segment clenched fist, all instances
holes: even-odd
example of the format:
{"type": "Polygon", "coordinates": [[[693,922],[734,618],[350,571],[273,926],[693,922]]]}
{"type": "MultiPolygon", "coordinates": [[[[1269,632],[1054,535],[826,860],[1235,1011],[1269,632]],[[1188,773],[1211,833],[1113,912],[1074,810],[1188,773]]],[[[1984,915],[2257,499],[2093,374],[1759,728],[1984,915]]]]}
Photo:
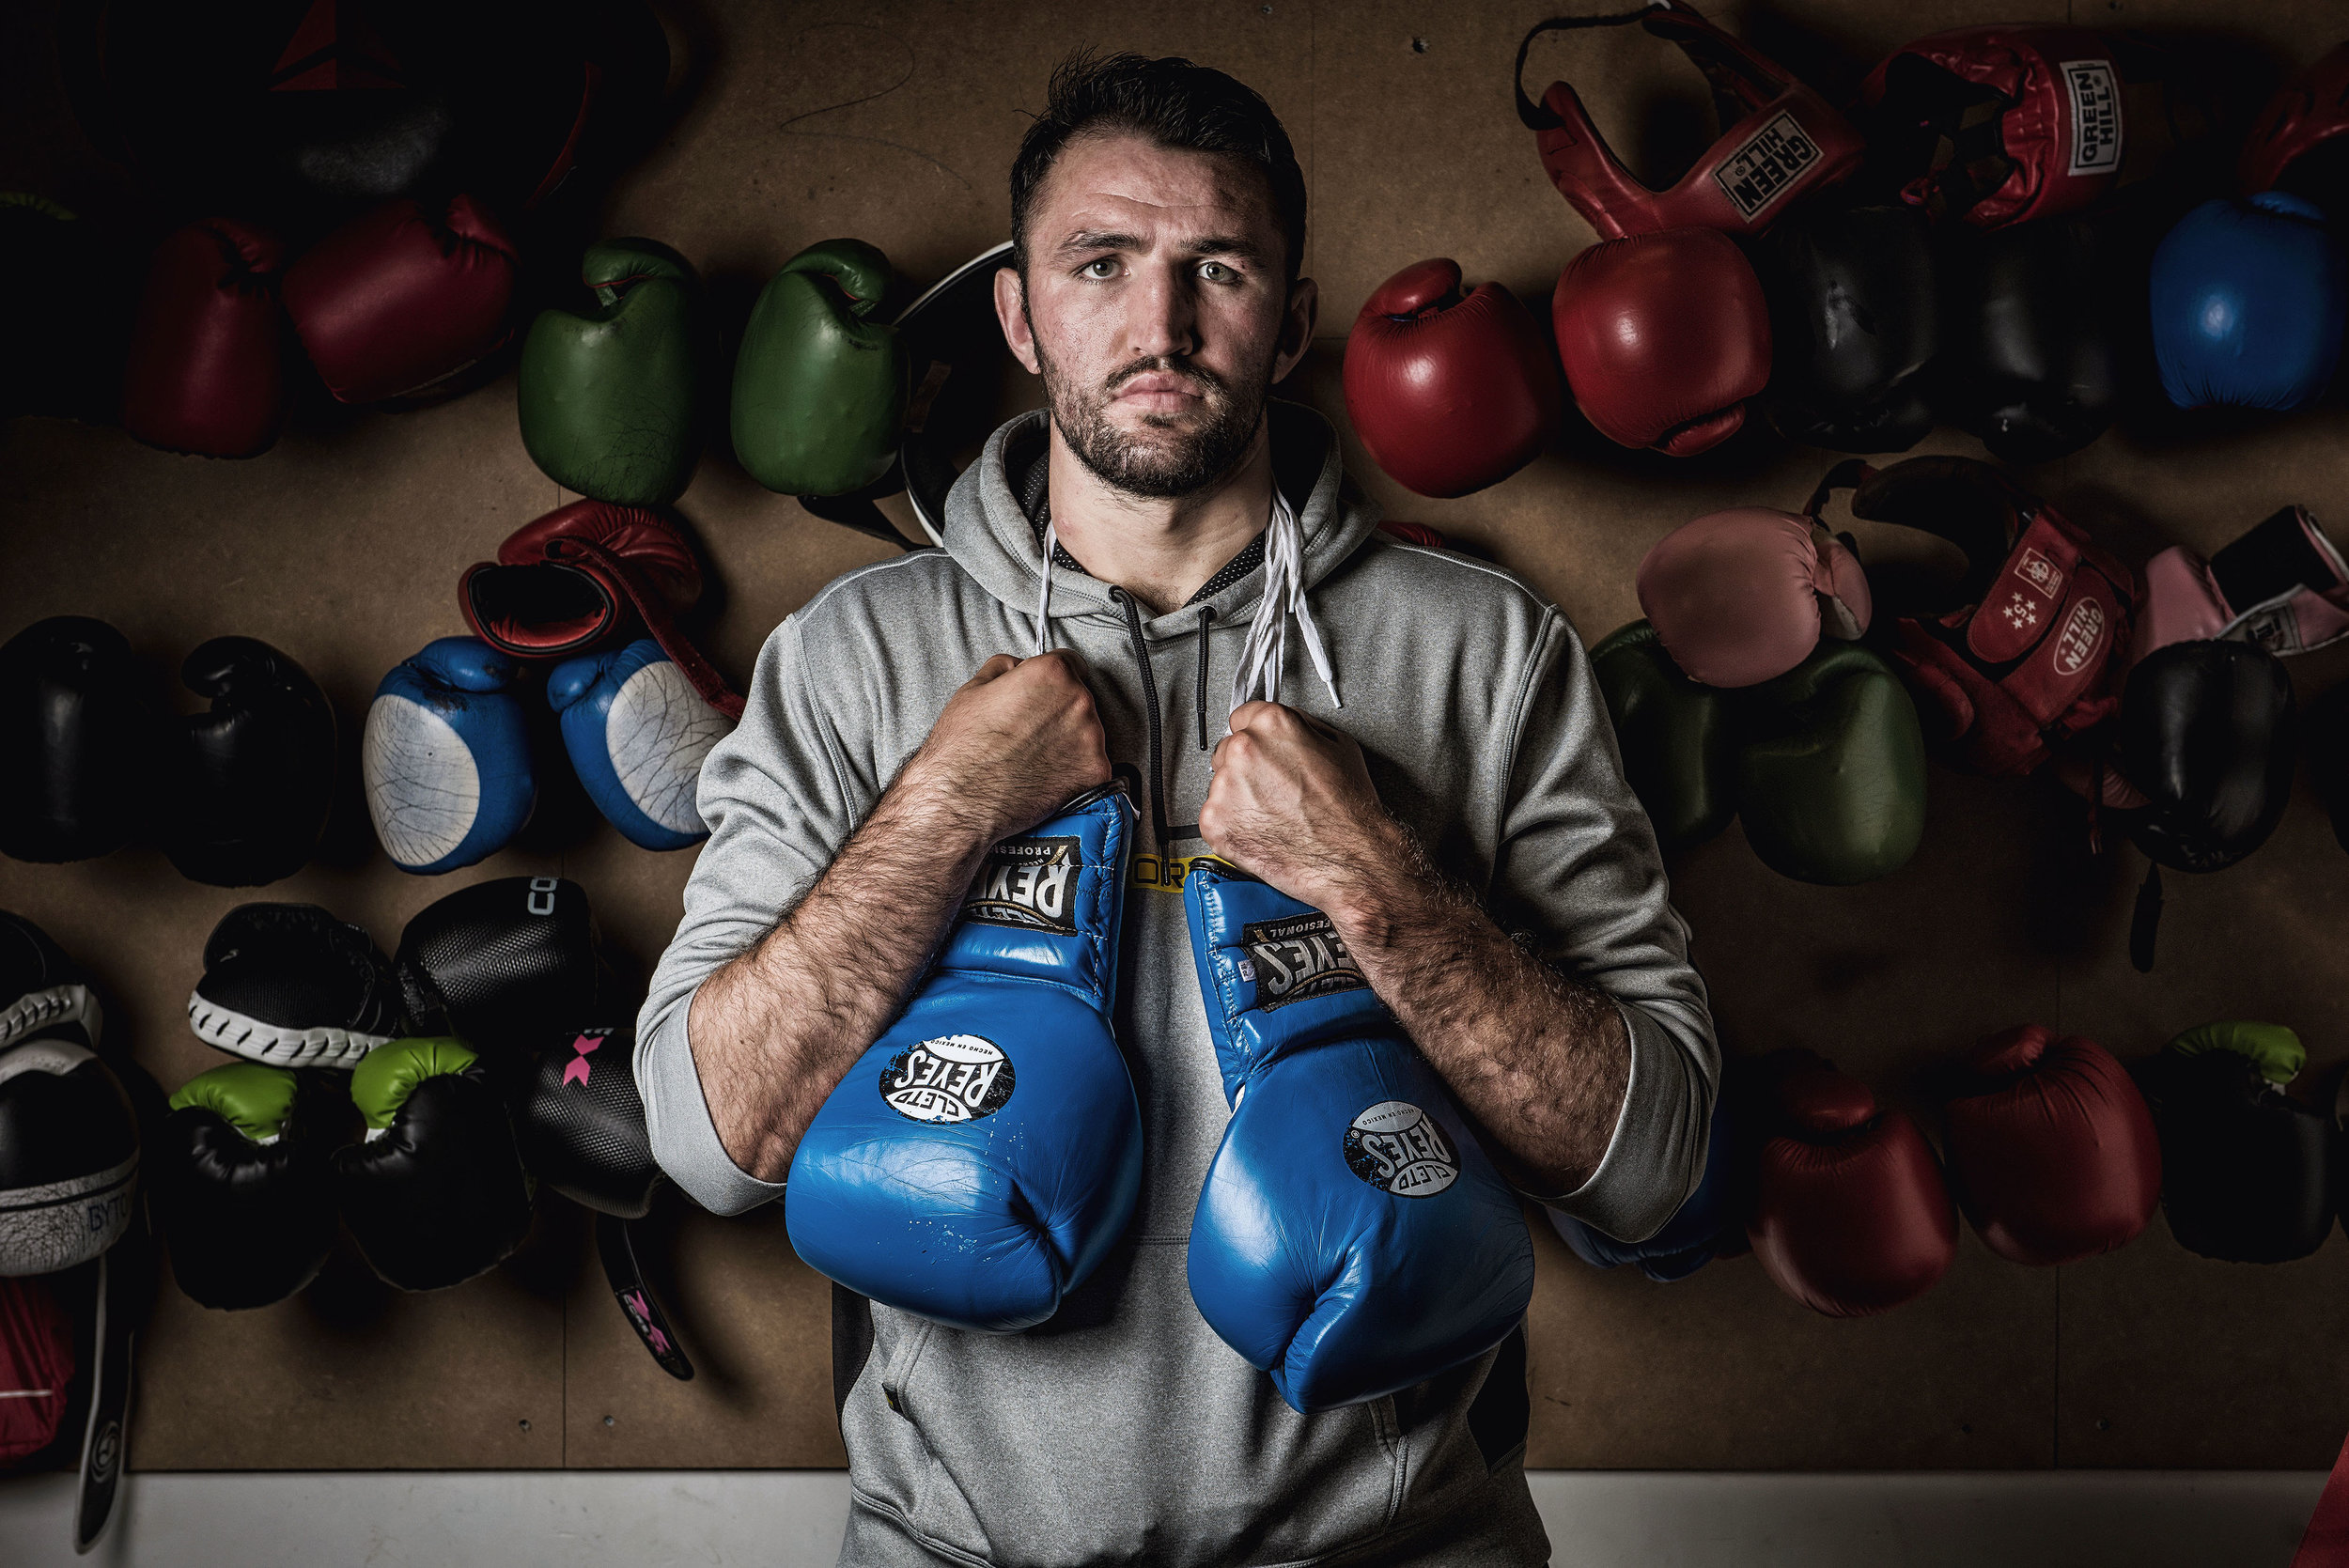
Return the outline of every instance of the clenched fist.
{"type": "Polygon", "coordinates": [[[1066,649],[1034,657],[993,656],[950,697],[927,738],[905,766],[896,788],[912,792],[921,803],[976,831],[988,845],[1034,825],[1069,800],[1112,778],[1104,734],[1078,657],[1066,649]]]}
{"type": "Polygon", "coordinates": [[[1258,701],[1244,705],[1231,714],[1231,732],[1213,753],[1211,784],[1200,817],[1200,833],[1217,853],[1288,894],[1334,914],[1349,889],[1377,878],[1401,856],[1400,829],[1382,808],[1356,741],[1342,732],[1279,704],[1258,701]]]}

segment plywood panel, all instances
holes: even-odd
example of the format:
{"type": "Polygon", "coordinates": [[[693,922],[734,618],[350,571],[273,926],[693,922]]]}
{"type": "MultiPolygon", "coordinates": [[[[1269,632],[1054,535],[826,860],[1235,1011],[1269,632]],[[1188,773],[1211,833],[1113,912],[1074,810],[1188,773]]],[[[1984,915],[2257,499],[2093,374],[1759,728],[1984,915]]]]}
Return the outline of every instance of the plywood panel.
{"type": "Polygon", "coordinates": [[[597,1266],[583,1265],[567,1306],[568,1463],[573,1467],[832,1467],[845,1463],[833,1408],[830,1359],[830,1282],[802,1265],[789,1248],[779,1203],[736,1220],[718,1221],[671,1195],[639,1229],[639,1256],[696,1369],[693,1380],[680,1383],[658,1369],[628,1327],[597,1266]]]}
{"type": "Polygon", "coordinates": [[[1631,1269],[1596,1270],[1580,1264],[1545,1224],[1536,1224],[1537,1284],[1528,1326],[1533,1418],[1526,1463],[1532,1467],[1751,1469],[2046,1467],[2054,1461],[2051,1415],[2055,1394],[2055,1271],[2025,1271],[1996,1259],[1968,1234],[1951,1273],[1920,1301],[1881,1318],[1826,1320],[1781,1295],[1750,1256],[1717,1261],[1686,1281],[1658,1285],[1631,1269]]]}
{"type": "MultiPolygon", "coordinates": [[[[1188,54],[1251,82],[1285,118],[1313,191],[1308,265],[1324,291],[1320,339],[1287,390],[1341,423],[1343,336],[1370,288],[1409,260],[1447,253],[1540,306],[1588,229],[1549,186],[1507,96],[1510,55],[1544,4],[1207,0],[1185,7],[891,1],[855,13],[739,2],[677,10],[700,92],[660,147],[613,189],[604,229],[667,240],[704,270],[721,318],[738,318],[776,264],[813,240],[855,233],[882,246],[917,287],[1008,232],[1004,172],[1053,61],[1077,44],[1188,54]]],[[[1536,1465],[1771,1467],[2319,1464],[2330,1455],[2343,1406],[2338,1240],[2314,1261],[2272,1271],[2208,1264],[2182,1253],[2159,1228],[2121,1255],[2061,1272],[2015,1269],[1966,1239],[1952,1275],[1920,1304],[1867,1324],[1828,1324],[1780,1297],[1751,1261],[1721,1263],[1677,1287],[1586,1269],[1544,1235],[1532,1336],[1536,1465]]],[[[203,1313],[166,1287],[147,1357],[133,1462],[151,1467],[829,1465],[840,1460],[828,1381],[828,1289],[790,1255],[778,1209],[723,1222],[664,1200],[646,1255],[703,1374],[678,1386],[652,1367],[609,1301],[576,1210],[550,1196],[529,1250],[486,1280],[423,1298],[383,1293],[348,1252],[305,1298],[255,1314],[203,1313]]],[[[2306,797],[2268,851],[2218,878],[2172,878],[2161,968],[2138,977],[2121,951],[2139,861],[2124,848],[2087,858],[2073,815],[2043,787],[1934,771],[1927,844],[1904,873],[1862,890],[1807,889],[1761,868],[1735,830],[1672,869],[1731,1050],[1811,1045],[1921,1113],[1921,1071],[1983,1032],[2027,1017],[2067,1024],[2133,1056],[2208,1016],[2271,1016],[2300,1029],[2320,1066],[2345,1060],[2341,854],[2306,797]]],[[[226,464],[149,452],[117,432],[37,419],[0,428],[0,636],[51,613],[101,613],[124,630],[163,686],[185,650],[224,630],[264,636],[308,664],[355,731],[381,672],[432,637],[460,630],[454,582],[518,523],[568,499],[532,467],[516,435],[510,375],[437,410],[305,420],[263,459],[226,464]]],[[[1438,504],[1398,490],[1346,440],[1350,470],[1391,515],[1430,521],[1531,579],[1593,640],[1636,614],[1636,562],[1671,527],[1728,504],[1797,505],[1831,458],[1751,432],[1692,462],[1621,451],[1571,417],[1548,453],[1483,495],[1438,504]]],[[[2284,422],[2141,418],[2033,481],[2132,557],[2177,541],[2209,550],[2287,500],[2330,510],[2349,474],[2349,411],[2338,405],[2284,422]]],[[[150,850],[70,867],[0,866],[0,905],[37,918],[93,966],[113,1004],[112,1030],[167,1089],[218,1060],[181,1022],[205,933],[243,894],[185,884],[150,850]]],[[[377,854],[350,788],[320,861],[266,895],[323,902],[390,945],[416,908],[474,877],[562,872],[588,886],[614,957],[641,977],[674,929],[692,857],[635,851],[586,812],[552,766],[549,806],[521,846],[449,879],[404,877],[377,854]]],[[[2222,8],[2207,0],[1804,2],[1707,8],[1832,91],[1905,37],[1943,25],[2025,16],[2224,33],[2230,53],[2280,70],[2349,32],[2338,4],[2222,8]]],[[[718,440],[679,508],[708,557],[708,646],[739,681],[772,626],[836,573],[890,552],[757,488],[718,440]]],[[[1543,40],[1526,80],[1569,74],[1634,165],[1657,171],[1693,148],[1705,111],[1686,64],[1653,39],[1619,29],[1543,40]]],[[[105,211],[128,188],[72,131],[41,40],[55,8],[43,3],[0,21],[0,178],[105,211]]],[[[2347,650],[2301,661],[2304,694],[2349,677],[2347,650]]],[[[1924,449],[1982,454],[1946,431],[1924,449]]]]}

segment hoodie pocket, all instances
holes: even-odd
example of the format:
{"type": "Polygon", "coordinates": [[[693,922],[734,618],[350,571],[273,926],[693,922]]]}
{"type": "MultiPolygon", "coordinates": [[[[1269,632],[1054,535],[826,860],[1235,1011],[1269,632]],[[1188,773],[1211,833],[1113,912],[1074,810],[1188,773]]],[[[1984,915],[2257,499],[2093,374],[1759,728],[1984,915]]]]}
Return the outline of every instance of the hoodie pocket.
{"type": "Polygon", "coordinates": [[[910,1421],[915,1421],[914,1414],[908,1408],[907,1383],[932,1334],[938,1331],[938,1326],[928,1320],[903,1314],[901,1320],[906,1329],[892,1347],[882,1371],[881,1388],[884,1402],[893,1412],[910,1421]]]}
{"type": "Polygon", "coordinates": [[[1391,1399],[1300,1418],[1203,1323],[1189,1296],[1181,1245],[1140,1245],[1107,1320],[1071,1330],[995,1336],[911,1324],[886,1361],[885,1395],[918,1432],[934,1467],[926,1467],[911,1523],[925,1537],[950,1542],[984,1541],[987,1560],[1004,1568],[1043,1568],[1106,1561],[1231,1565],[1296,1564],[1369,1542],[1392,1527],[1403,1502],[1408,1447],[1391,1399]]]}

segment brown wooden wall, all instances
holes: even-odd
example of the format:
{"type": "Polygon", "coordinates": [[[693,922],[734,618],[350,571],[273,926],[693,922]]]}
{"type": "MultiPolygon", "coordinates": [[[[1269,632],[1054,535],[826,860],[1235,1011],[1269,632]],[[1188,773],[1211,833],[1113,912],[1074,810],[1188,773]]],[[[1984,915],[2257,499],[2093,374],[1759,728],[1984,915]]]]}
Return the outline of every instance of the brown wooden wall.
{"type": "MultiPolygon", "coordinates": [[[[1549,0],[1443,5],[1405,0],[884,0],[851,9],[775,0],[671,8],[708,72],[692,111],[611,196],[604,231],[659,237],[742,297],[806,242],[858,234],[921,283],[1004,236],[1008,160],[1054,59],[1078,42],[1189,55],[1248,80],[1283,114],[1308,174],[1323,336],[1292,390],[1343,421],[1337,376],[1345,331],[1370,288],[1405,262],[1442,254],[1537,301],[1589,232],[1549,188],[1504,91],[1516,42],[1549,0]]],[[[1750,1259],[1719,1264],[1672,1288],[1584,1269],[1538,1227],[1543,1268],[1532,1323],[1534,1466],[1665,1467],[2323,1467],[2349,1423],[2349,1243],[2277,1269],[2219,1265],[2183,1253],[2158,1221],[2135,1247],[2084,1266],[2030,1271],[1992,1258],[1968,1234],[1950,1277],[1920,1303],[1873,1322],[1828,1323],[1779,1296],[1750,1259]]],[[[829,1397],[826,1287],[791,1255],[776,1208],[733,1222],[664,1208],[650,1258],[703,1372],[690,1386],[661,1376],[632,1341],[593,1265],[579,1213],[550,1197],[524,1254],[488,1279],[428,1296],[389,1294],[347,1255],[303,1298],[236,1317],[200,1311],[166,1286],[147,1351],[132,1456],[144,1468],[832,1466],[841,1460],[829,1397]]],[[[1763,870],[1734,831],[1688,857],[1674,879],[1732,1051],[1810,1044],[1907,1104],[1920,1068],[1989,1030],[2029,1017],[2092,1034],[2129,1058],[2211,1017],[2270,1017],[2299,1029],[2320,1067],[2349,1053],[2349,863],[2306,789],[2271,846],[2230,874],[2172,880],[2158,971],[2137,975],[2123,954],[2135,851],[2084,863],[2036,784],[1935,774],[1925,846],[1903,873],[1858,890],[1807,888],[1763,870]]],[[[229,630],[263,637],[299,657],[330,690],[353,737],[378,675],[429,638],[460,630],[454,581],[520,522],[569,498],[535,470],[517,437],[511,375],[445,406],[289,435],[257,461],[165,456],[113,429],[32,418],[0,428],[0,637],[48,613],[96,613],[120,627],[161,678],[196,641],[229,630]]],[[[1615,451],[1582,430],[1497,489],[1450,504],[1410,498],[1359,460],[1361,481],[1396,515],[1433,522],[1532,579],[1592,641],[1635,614],[1633,567],[1664,531],[1723,504],[1798,505],[1828,459],[1761,440],[1680,464],[1615,451]]],[[[2125,427],[2030,478],[2135,559],[2170,541],[2210,550],[2287,501],[2344,513],[2349,426],[2339,402],[2289,420],[2190,442],[2125,427]]],[[[167,1090],[219,1060],[181,1021],[206,933],[244,894],[183,882],[150,850],[58,868],[0,863],[0,905],[38,919],[98,971],[117,1030],[167,1090]]],[[[1782,6],[1719,4],[1710,13],[1836,86],[1910,35],[1962,22],[2019,18],[2219,32],[2283,70],[2349,34],[2349,4],[2224,5],[2218,0],[1804,0],[1782,6]]],[[[647,855],[605,828],[549,837],[446,879],[405,877],[373,849],[353,793],[330,853],[266,896],[322,902],[393,945],[407,916],[465,879],[558,871],[588,887],[610,941],[646,969],[673,928],[692,854],[647,855]]],[[[723,595],[711,651],[739,681],[769,629],[833,575],[886,551],[762,490],[715,450],[682,504],[723,595]]],[[[0,8],[0,181],[101,210],[124,187],[71,128],[46,46],[56,0],[0,8]]],[[[1663,46],[1619,30],[1542,43],[1529,76],[1568,70],[1607,128],[1665,127],[1698,96],[1663,46]]],[[[2304,697],[2349,674],[2340,649],[2298,662],[2304,697]]],[[[1980,453],[1968,439],[1940,431],[1921,449],[1980,453]]]]}

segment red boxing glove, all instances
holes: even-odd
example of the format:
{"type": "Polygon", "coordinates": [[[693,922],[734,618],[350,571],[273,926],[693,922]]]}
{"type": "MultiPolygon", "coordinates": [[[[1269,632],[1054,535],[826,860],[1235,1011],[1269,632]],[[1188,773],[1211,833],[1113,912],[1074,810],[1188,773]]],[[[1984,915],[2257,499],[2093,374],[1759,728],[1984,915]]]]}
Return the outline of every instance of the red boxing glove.
{"type": "Polygon", "coordinates": [[[1707,515],[1672,532],[1649,550],[1637,570],[1637,591],[1641,607],[1672,660],[1691,679],[1719,689],[1756,685],[1785,674],[1808,658],[1823,635],[1857,640],[1870,625],[1872,603],[1867,579],[1856,556],[1812,517],[1760,507],[1742,507],[1707,515]]]}
{"type": "Polygon", "coordinates": [[[1954,1255],[1957,1217],[1938,1162],[1913,1121],[1902,1111],[1879,1112],[1867,1087],[1822,1063],[1793,1069],[1776,1086],[1777,1110],[1783,1130],[1761,1148],[1750,1236],[1755,1255],[1782,1292],[1825,1315],[1847,1318],[1883,1312],[1921,1296],[1940,1279],[1954,1255]]]}
{"type": "Polygon", "coordinates": [[[1674,456],[1691,456],[1721,443],[1742,427],[1745,399],[1761,393],[1769,380],[1771,349],[1768,312],[1758,278],[1739,248],[1718,229],[1682,228],[1595,244],[1574,256],[1561,275],[1552,303],[1559,354],[1578,407],[1600,433],[1625,446],[1656,448],[1674,456]]]}
{"type": "Polygon", "coordinates": [[[1366,302],[1347,340],[1343,379],[1348,414],[1366,450],[1382,470],[1412,491],[1431,497],[1456,497],[1491,486],[1520,469],[1542,450],[1563,417],[1563,397],[1557,368],[1533,318],[1509,290],[1490,281],[1463,295],[1461,269],[1446,257],[1418,262],[1387,280],[1366,302]]]}
{"type": "Polygon", "coordinates": [[[1960,1069],[1968,1091],[1947,1104],[1949,1164],[1967,1215],[1990,1250],[2019,1264],[2046,1265],[2074,1262],[2122,1247],[2143,1231],[2161,1190],[2161,1158],[2155,1128],[2143,1097],[2120,1063],[2094,1042],[2025,1024],[1983,1039],[1960,1069]]]}
{"type": "Polygon", "coordinates": [[[486,210],[460,194],[437,219],[412,198],[392,200],[331,233],[295,261],[285,278],[284,302],[310,358],[332,395],[345,403],[366,403],[421,395],[502,347],[511,334],[509,313],[519,264],[515,247],[486,210]]]}
{"type": "Polygon", "coordinates": [[[526,523],[501,545],[496,562],[474,564],[459,579],[460,610],[474,635],[513,658],[555,660],[614,644],[643,627],[711,706],[730,718],[740,718],[743,701],[677,625],[677,618],[693,606],[703,590],[700,566],[684,536],[666,516],[648,509],[583,499],[526,523]]]}
{"type": "Polygon", "coordinates": [[[285,400],[278,284],[284,248],[274,235],[230,219],[215,218],[184,227],[166,238],[152,257],[124,370],[122,418],[125,428],[149,445],[210,457],[244,458],[266,452],[277,437],[285,400]]]}

